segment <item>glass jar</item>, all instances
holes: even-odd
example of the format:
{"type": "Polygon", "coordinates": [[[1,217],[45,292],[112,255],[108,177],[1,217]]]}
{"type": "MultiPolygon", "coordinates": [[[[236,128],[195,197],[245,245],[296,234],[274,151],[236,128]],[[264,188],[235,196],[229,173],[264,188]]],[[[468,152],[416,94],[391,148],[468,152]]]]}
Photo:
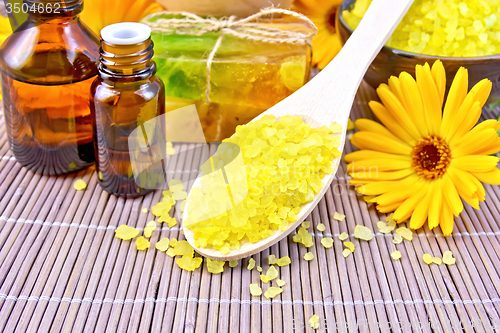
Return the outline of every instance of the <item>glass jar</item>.
{"type": "MultiPolygon", "coordinates": [[[[163,83],[156,75],[156,66],[153,60],[153,43],[150,38],[151,30],[148,26],[138,23],[117,23],[104,28],[101,33],[102,37],[101,55],[98,67],[99,74],[91,88],[91,108],[93,115],[94,129],[95,156],[99,182],[103,189],[112,194],[127,197],[137,197],[150,192],[165,181],[162,165],[152,165],[150,155],[155,149],[159,154],[163,150],[166,142],[150,142],[147,135],[141,135],[147,132],[143,127],[156,121],[157,117],[164,114],[165,106],[165,89],[163,83]],[[129,144],[131,137],[137,134],[142,137],[145,149],[137,149],[129,144]],[[147,171],[139,175],[140,171],[134,170],[131,155],[134,159],[135,165],[142,163],[147,171]]],[[[156,129],[161,134],[164,130],[163,123],[156,129]]]]}
{"type": "Polygon", "coordinates": [[[3,104],[8,138],[13,155],[19,163],[31,170],[46,175],[59,175],[84,168],[94,163],[94,155],[92,137],[92,122],[89,104],[90,87],[97,73],[97,65],[99,40],[87,26],[80,21],[78,15],[83,9],[82,1],[70,0],[25,0],[22,7],[28,11],[28,18],[3,44],[0,56],[3,104]]]}

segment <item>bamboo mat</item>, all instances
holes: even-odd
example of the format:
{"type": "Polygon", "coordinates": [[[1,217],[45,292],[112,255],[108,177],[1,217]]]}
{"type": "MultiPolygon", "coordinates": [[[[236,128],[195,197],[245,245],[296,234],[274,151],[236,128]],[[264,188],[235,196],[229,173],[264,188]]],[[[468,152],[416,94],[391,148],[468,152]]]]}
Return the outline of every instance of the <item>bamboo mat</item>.
{"type": "MultiPolygon", "coordinates": [[[[358,197],[348,184],[343,163],[330,189],[309,218],[315,227],[319,222],[326,224],[326,232],[319,233],[313,228],[315,244],[310,250],[316,258],[309,262],[301,259],[308,250],[291,241],[291,236],[252,258],[267,271],[267,256],[291,256],[291,265],[279,268],[279,278],[286,281],[283,293],[272,300],[249,295],[249,283],[260,283],[259,272],[246,270],[248,259],[240,260],[236,268],[225,267],[224,273],[216,275],[208,273],[206,265],[192,273],[180,270],[171,257],[155,249],[154,242],[163,237],[183,239],[178,227],[161,229],[153,233],[151,248],[146,251],[136,251],[134,242],[114,238],[114,228],[123,223],[141,228],[154,217],[140,212],[161,200],[160,190],[142,198],[126,200],[109,195],[100,190],[94,168],[64,177],[45,177],[26,171],[11,156],[4,129],[0,139],[0,332],[300,332],[313,332],[305,327],[310,317],[318,314],[321,326],[318,332],[330,331],[359,332],[492,332],[500,327],[500,187],[486,185],[487,199],[477,211],[468,206],[456,221],[452,237],[443,237],[439,230],[420,229],[412,240],[394,246],[391,237],[379,233],[369,242],[353,240],[357,249],[347,259],[342,256],[343,244],[336,238],[342,231],[352,234],[356,224],[363,224],[375,231],[377,221],[386,218],[358,197]],[[456,265],[426,265],[422,260],[423,252],[438,256],[450,249],[457,259],[456,265]],[[76,178],[82,178],[89,183],[86,191],[74,191],[72,184],[76,178]],[[327,250],[319,243],[323,236],[335,237],[334,246],[327,250]],[[396,249],[402,252],[400,261],[392,261],[389,254],[396,249]],[[347,219],[341,223],[332,218],[335,211],[345,214],[347,219]]],[[[189,150],[176,157],[176,166],[168,172],[173,178],[187,180],[207,156],[201,151],[189,150]]],[[[373,90],[363,83],[353,107],[352,118],[374,117],[367,109],[366,101],[375,96],[373,90]]],[[[485,113],[484,118],[493,118],[499,112],[485,113]]],[[[354,149],[347,143],[346,152],[354,149]]]]}

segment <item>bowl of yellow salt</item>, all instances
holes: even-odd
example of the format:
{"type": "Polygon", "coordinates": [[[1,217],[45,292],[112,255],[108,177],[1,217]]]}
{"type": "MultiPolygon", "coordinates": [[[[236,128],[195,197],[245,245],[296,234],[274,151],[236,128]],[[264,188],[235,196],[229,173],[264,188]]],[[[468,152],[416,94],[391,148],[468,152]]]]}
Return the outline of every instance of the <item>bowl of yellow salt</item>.
{"type": "MultiPolygon", "coordinates": [[[[378,87],[381,83],[386,83],[391,76],[398,76],[403,70],[415,76],[415,65],[428,63],[432,65],[437,59],[441,60],[446,70],[448,89],[459,67],[465,67],[468,71],[470,88],[482,79],[487,78],[493,82],[493,88],[488,102],[500,101],[500,2],[483,2],[456,0],[442,1],[416,0],[392,35],[370,66],[365,76],[365,80],[374,88],[378,87]]],[[[339,9],[337,20],[338,32],[343,43],[345,43],[359,23],[372,0],[344,0],[339,9]]]]}

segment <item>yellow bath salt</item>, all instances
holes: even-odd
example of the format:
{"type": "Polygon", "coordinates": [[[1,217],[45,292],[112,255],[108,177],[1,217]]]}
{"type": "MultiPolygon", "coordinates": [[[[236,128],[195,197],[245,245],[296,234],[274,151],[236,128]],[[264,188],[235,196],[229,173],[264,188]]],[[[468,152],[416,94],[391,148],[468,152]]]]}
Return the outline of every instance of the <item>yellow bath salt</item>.
{"type": "Polygon", "coordinates": [[[278,287],[270,287],[265,291],[264,296],[268,299],[273,298],[282,293],[283,291],[283,289],[278,287]]]}
{"type": "Polygon", "coordinates": [[[177,225],[177,221],[175,218],[168,215],[164,215],[158,218],[158,220],[159,223],[167,223],[169,227],[170,228],[175,227],[173,226],[177,225]]]}
{"type": "Polygon", "coordinates": [[[306,228],[302,227],[301,227],[296,235],[293,236],[293,240],[294,242],[303,244],[306,247],[310,247],[314,245],[313,238],[312,234],[309,233],[306,228]]]}
{"type": "Polygon", "coordinates": [[[142,213],[148,213],[148,208],[143,208],[142,211],[142,213]]]}
{"type": "Polygon", "coordinates": [[[238,260],[232,260],[230,261],[229,262],[229,267],[233,268],[237,266],[238,264],[238,260]]]}
{"type": "Polygon", "coordinates": [[[353,252],[349,249],[347,248],[343,250],[342,255],[346,258],[353,252]]]}
{"type": "Polygon", "coordinates": [[[314,315],[309,319],[308,324],[309,322],[309,327],[313,329],[318,329],[320,328],[319,317],[318,315],[314,315]]]}
{"type": "Polygon", "coordinates": [[[172,194],[172,198],[176,201],[178,201],[183,200],[187,198],[187,192],[185,191],[180,191],[176,192],[173,192],[172,194]]]}
{"type": "Polygon", "coordinates": [[[269,255],[268,260],[269,265],[272,265],[277,264],[277,260],[278,260],[275,255],[269,255]]]}
{"type": "Polygon", "coordinates": [[[329,128],[331,132],[335,134],[339,134],[342,133],[342,125],[336,122],[333,122],[330,126],[329,128]]]}
{"type": "Polygon", "coordinates": [[[170,245],[171,247],[175,247],[177,245],[178,241],[176,238],[171,238],[170,241],[170,245]]]}
{"type": "Polygon", "coordinates": [[[182,203],[180,205],[180,211],[183,212],[184,212],[186,204],[186,201],[182,201],[182,203]]]}
{"type": "Polygon", "coordinates": [[[139,236],[136,240],[136,246],[138,250],[145,250],[149,248],[150,244],[150,243],[147,239],[142,236],[139,236]]]}
{"type": "Polygon", "coordinates": [[[317,229],[318,231],[323,232],[326,230],[326,226],[322,223],[321,223],[317,225],[317,229]]]}
{"type": "Polygon", "coordinates": [[[395,227],[390,226],[384,222],[383,221],[379,221],[378,223],[377,221],[377,228],[378,228],[380,233],[385,234],[387,234],[391,232],[394,228],[395,227]]]}
{"type": "Polygon", "coordinates": [[[267,270],[266,274],[270,279],[271,280],[272,280],[278,277],[278,270],[273,266],[272,266],[267,270]]]}
{"type": "Polygon", "coordinates": [[[166,154],[169,155],[174,155],[176,152],[175,148],[173,148],[173,144],[172,143],[167,141],[166,150],[166,154]]]}
{"type": "Polygon", "coordinates": [[[269,276],[262,274],[261,273],[260,278],[263,283],[270,283],[268,282],[272,279],[269,276]]]}
{"type": "Polygon", "coordinates": [[[413,232],[409,229],[405,227],[401,227],[395,230],[396,234],[398,234],[405,239],[409,241],[412,241],[413,237],[413,232]]]}
{"type": "Polygon", "coordinates": [[[262,272],[263,270],[261,266],[257,266],[256,269],[258,272],[262,272]]]}
{"type": "Polygon", "coordinates": [[[144,235],[146,238],[150,238],[153,232],[156,228],[156,222],[154,221],[149,221],[144,229],[144,235]]]}
{"type": "Polygon", "coordinates": [[[367,241],[371,240],[373,237],[373,232],[367,227],[360,225],[356,225],[355,228],[354,232],[354,236],[355,238],[367,241]]]}
{"type": "Polygon", "coordinates": [[[327,248],[331,248],[333,245],[333,238],[327,237],[325,237],[321,239],[321,243],[323,246],[323,247],[327,248]]]}
{"type": "MultiPolygon", "coordinates": [[[[236,205],[228,204],[231,208],[215,216],[211,214],[212,210],[219,212],[223,192],[213,190],[211,181],[204,182],[202,177],[200,182],[201,186],[193,188],[188,199],[187,218],[182,224],[193,232],[197,247],[210,247],[225,253],[239,248],[242,243],[254,243],[273,235],[278,231],[287,229],[291,223],[296,221],[302,205],[311,202],[323,187],[321,179],[326,175],[333,172],[335,159],[341,156],[338,146],[341,141],[327,127],[313,128],[295,116],[284,116],[277,121],[274,116],[267,115],[246,125],[238,126],[234,135],[222,142],[227,146],[236,145],[241,151],[243,161],[248,192],[236,205]],[[207,215],[212,217],[201,219],[207,215]]],[[[296,239],[306,246],[313,246],[312,237],[307,236],[307,229],[301,228],[296,239]]],[[[237,180],[239,173],[225,172],[237,180]]]]}
{"type": "Polygon", "coordinates": [[[130,227],[126,225],[120,225],[119,227],[115,229],[115,236],[120,239],[125,240],[129,240],[134,238],[139,235],[140,231],[132,227],[130,227]]]}
{"type": "Polygon", "coordinates": [[[155,244],[155,248],[160,251],[165,252],[169,247],[170,240],[167,238],[163,238],[155,244]]]}
{"type": "MultiPolygon", "coordinates": [[[[387,45],[394,48],[410,52],[435,56],[458,57],[476,57],[500,54],[500,2],[495,0],[480,1],[466,0],[416,0],[393,33],[387,45]]],[[[356,28],[372,0],[357,0],[350,11],[344,11],[342,15],[347,24],[352,28],[356,28]]]]}
{"type": "Polygon", "coordinates": [[[262,291],[261,287],[257,284],[250,284],[250,292],[252,296],[260,296],[262,295],[262,291]]]}
{"type": "Polygon", "coordinates": [[[346,248],[347,248],[352,252],[354,252],[355,248],[355,247],[354,243],[350,242],[345,242],[343,243],[346,248]]]}
{"type": "Polygon", "coordinates": [[[70,162],[72,163],[68,163],[70,164],[68,165],[70,169],[74,169],[78,166],[73,162],[70,162]]]}
{"type": "Polygon", "coordinates": [[[169,213],[171,209],[175,203],[171,197],[170,196],[167,200],[159,202],[154,206],[151,209],[152,214],[157,217],[168,216],[169,213]]]}
{"type": "MultiPolygon", "coordinates": [[[[291,263],[291,260],[289,256],[284,256],[277,260],[276,259],[276,264],[281,267],[288,265],[291,263]]],[[[271,262],[268,263],[271,264],[271,262]]]]}
{"type": "Polygon", "coordinates": [[[255,262],[256,263],[254,259],[252,258],[250,258],[248,264],[247,268],[248,270],[252,270],[255,266],[255,262]]]}
{"type": "Polygon", "coordinates": [[[170,179],[168,183],[169,185],[169,190],[172,192],[170,193],[178,192],[186,190],[182,181],[177,179],[170,179]]]}
{"type": "Polygon", "coordinates": [[[401,251],[395,251],[391,253],[391,257],[395,260],[399,260],[402,256],[400,252],[401,251]]]}
{"type": "Polygon", "coordinates": [[[278,279],[277,278],[276,283],[279,287],[283,287],[286,283],[284,280],[278,279]]]}
{"type": "Polygon", "coordinates": [[[210,273],[214,274],[218,274],[223,272],[224,270],[224,266],[225,262],[224,261],[220,261],[212,260],[208,258],[206,258],[207,262],[207,268],[210,273]]]}
{"type": "Polygon", "coordinates": [[[401,235],[399,234],[394,234],[393,242],[394,244],[398,244],[402,243],[403,239],[401,235]]]}
{"type": "Polygon", "coordinates": [[[340,221],[338,222],[344,221],[344,220],[346,216],[343,214],[341,214],[337,212],[335,212],[333,218],[338,221],[340,221]]]}
{"type": "Polygon", "coordinates": [[[453,256],[452,252],[450,251],[446,251],[443,253],[443,257],[442,261],[447,265],[451,265],[455,264],[456,260],[453,256]]]}
{"type": "Polygon", "coordinates": [[[306,229],[310,228],[311,222],[309,221],[305,221],[303,222],[302,222],[301,226],[306,229]]]}
{"type": "Polygon", "coordinates": [[[101,171],[100,172],[99,170],[98,175],[99,180],[102,180],[103,179],[103,175],[101,171]]]}
{"type": "Polygon", "coordinates": [[[176,263],[181,269],[189,271],[193,271],[199,267],[200,267],[203,260],[201,257],[194,257],[194,259],[192,255],[184,255],[180,258],[176,259],[176,263]]]}
{"type": "Polygon", "coordinates": [[[170,256],[171,257],[175,257],[175,253],[174,248],[171,247],[167,249],[166,254],[170,256]]]}
{"type": "Polygon", "coordinates": [[[85,190],[87,187],[87,183],[82,179],[77,179],[73,184],[74,189],[78,191],[85,190]]]}
{"type": "Polygon", "coordinates": [[[346,232],[342,232],[339,236],[339,239],[342,241],[346,240],[346,238],[347,240],[349,236],[346,232]]]}
{"type": "Polygon", "coordinates": [[[311,252],[307,252],[304,256],[304,258],[303,256],[304,260],[309,261],[313,259],[314,257],[314,256],[311,252]]]}
{"type": "Polygon", "coordinates": [[[424,262],[429,265],[432,263],[433,263],[433,259],[432,255],[425,253],[427,254],[422,255],[424,256],[422,257],[424,262]]]}
{"type": "Polygon", "coordinates": [[[184,240],[177,242],[174,248],[174,251],[175,255],[187,255],[192,257],[194,254],[194,250],[188,242],[184,240]]]}
{"type": "Polygon", "coordinates": [[[442,261],[441,258],[437,257],[433,257],[432,260],[432,262],[438,265],[441,265],[442,261]]]}

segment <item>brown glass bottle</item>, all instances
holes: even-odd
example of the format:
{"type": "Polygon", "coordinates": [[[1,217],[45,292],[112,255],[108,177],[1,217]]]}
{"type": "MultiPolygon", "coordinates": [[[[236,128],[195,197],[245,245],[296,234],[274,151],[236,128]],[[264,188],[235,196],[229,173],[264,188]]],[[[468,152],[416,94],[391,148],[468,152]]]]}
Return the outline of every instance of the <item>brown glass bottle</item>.
{"type": "MultiPolygon", "coordinates": [[[[137,161],[147,163],[151,162],[150,155],[155,149],[159,152],[165,144],[154,143],[148,142],[149,148],[145,150],[135,149],[129,145],[130,136],[148,122],[163,114],[165,107],[164,86],[162,82],[156,75],[156,66],[152,59],[153,55],[153,43],[150,38],[151,28],[139,23],[119,23],[107,27],[102,30],[101,55],[98,67],[98,77],[92,85],[90,103],[94,121],[94,139],[97,171],[100,185],[108,192],[117,195],[127,197],[137,197],[150,192],[154,187],[150,179],[144,180],[141,184],[142,176],[149,177],[153,174],[158,176],[158,184],[163,183],[163,169],[157,165],[147,165],[151,168],[138,179],[134,175],[133,166],[131,162],[131,156],[137,161]],[[150,170],[155,167],[159,170],[150,170]]],[[[164,126],[160,125],[159,131],[164,130],[164,126]]]]}
{"type": "Polygon", "coordinates": [[[94,162],[94,156],[92,138],[92,122],[88,100],[91,85],[97,73],[97,66],[99,39],[79,19],[78,14],[82,11],[83,5],[81,0],[24,0],[23,8],[28,9],[28,19],[3,43],[0,56],[2,71],[2,90],[6,127],[11,149],[18,162],[31,170],[42,174],[57,175],[75,171],[86,167],[94,162]]]}

